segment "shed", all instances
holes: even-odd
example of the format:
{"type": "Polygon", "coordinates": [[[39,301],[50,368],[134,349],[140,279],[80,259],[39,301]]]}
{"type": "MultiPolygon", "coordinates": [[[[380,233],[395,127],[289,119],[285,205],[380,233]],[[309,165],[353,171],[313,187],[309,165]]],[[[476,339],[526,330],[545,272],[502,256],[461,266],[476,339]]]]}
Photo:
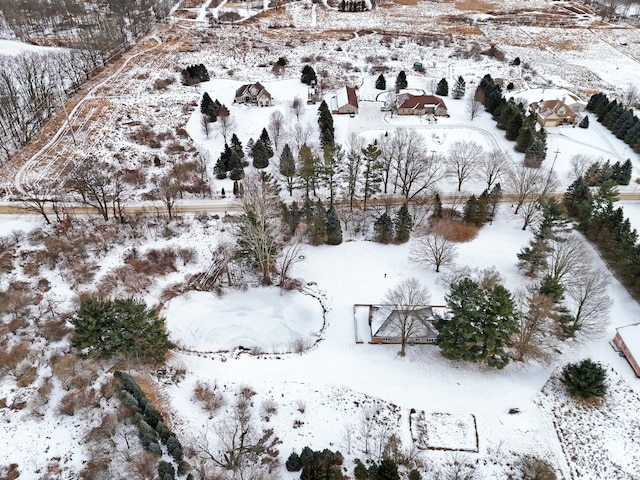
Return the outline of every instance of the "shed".
{"type": "Polygon", "coordinates": [[[640,322],[626,326],[620,327],[616,329],[616,334],[613,340],[613,345],[614,349],[622,353],[628,361],[637,377],[640,377],[640,367],[638,363],[640,359],[640,322]]]}

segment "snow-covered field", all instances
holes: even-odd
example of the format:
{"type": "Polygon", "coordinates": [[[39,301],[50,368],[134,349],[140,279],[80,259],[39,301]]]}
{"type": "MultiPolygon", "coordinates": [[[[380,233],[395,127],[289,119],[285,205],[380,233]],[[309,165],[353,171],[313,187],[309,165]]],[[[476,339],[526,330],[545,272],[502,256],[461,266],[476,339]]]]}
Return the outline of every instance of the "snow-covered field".
{"type": "MultiPolygon", "coordinates": [[[[209,292],[185,291],[162,303],[170,337],[177,345],[164,372],[144,371],[138,376],[150,385],[183,445],[194,447],[215,441],[214,424],[225,416],[240,389],[251,388],[261,427],[272,427],[280,440],[280,461],[305,446],[342,451],[350,475],[354,459],[378,458],[392,432],[406,449],[420,444],[423,478],[428,478],[458,450],[477,470],[479,478],[522,478],[515,465],[525,454],[547,460],[562,479],[636,479],[640,470],[640,384],[627,363],[609,345],[617,327],[638,321],[640,308],[613,277],[610,284],[611,312],[601,338],[563,344],[546,362],[512,363],[502,371],[444,359],[434,345],[409,346],[406,358],[397,356],[398,346],[355,344],[353,304],[380,303],[389,287],[414,276],[430,289],[433,304],[444,304],[445,288],[438,275],[409,260],[411,245],[382,245],[352,234],[340,246],[306,247],[292,274],[306,285],[303,293],[254,286],[219,297],[209,292]],[[602,404],[585,406],[568,397],[556,378],[562,365],[587,358],[602,362],[609,371],[609,392],[602,404]],[[206,411],[192,396],[198,383],[211,385],[227,402],[217,411],[206,411]]],[[[298,81],[302,65],[310,62],[327,81],[327,95],[342,84],[357,85],[361,112],[355,117],[335,116],[336,139],[347,145],[354,134],[370,140],[398,127],[417,128],[430,150],[443,153],[458,139],[474,140],[487,149],[504,148],[516,163],[522,160],[486,112],[470,121],[465,100],[446,99],[451,116],[432,124],[419,117],[397,117],[381,111],[373,66],[386,66],[389,87],[400,70],[407,70],[410,88],[429,92],[434,79],[466,77],[468,95],[485,72],[515,83],[514,96],[536,101],[544,89],[561,88],[584,95],[599,88],[621,97],[628,85],[640,78],[640,29],[622,28],[627,44],[619,44],[619,29],[594,28],[514,27],[476,14],[471,37],[457,37],[458,24],[437,21],[437,38],[415,36],[411,32],[430,18],[462,14],[453,3],[420,2],[415,7],[385,5],[367,13],[346,15],[314,5],[289,4],[277,15],[264,16],[244,26],[213,29],[203,26],[205,9],[194,9],[191,31],[182,23],[154,36],[161,41],[156,51],[134,62],[92,94],[110,105],[90,128],[88,122],[77,132],[80,146],[68,155],[83,156],[87,151],[145,171],[150,178],[173,158],[162,150],[135,143],[129,138],[137,121],[152,123],[159,130],[187,129],[192,150],[207,159],[208,174],[223,148],[222,134],[214,129],[208,136],[201,130],[198,103],[204,91],[228,106],[242,144],[259,136],[275,109],[284,113],[289,131],[308,124],[314,143],[317,137],[317,107],[308,104],[298,120],[289,109],[294,96],[306,99],[307,87],[298,81]],[[213,79],[196,87],[185,87],[176,82],[159,92],[150,87],[154,80],[172,77],[185,65],[206,63],[213,79]],[[260,109],[232,104],[238,86],[259,80],[275,98],[275,106],[260,109]],[[480,55],[467,58],[461,54],[475,43],[487,46],[491,38],[508,54],[506,63],[480,55]],[[290,64],[280,75],[267,68],[284,54],[290,64]],[[424,75],[410,70],[414,60],[427,65],[424,75]],[[508,63],[517,56],[529,67],[516,68],[508,63]],[[267,29],[277,22],[292,28],[267,29]],[[153,167],[154,156],[164,165],[153,167]]],[[[115,398],[97,400],[71,414],[61,414],[58,404],[72,391],[52,365],[70,350],[66,342],[34,344],[34,350],[49,352],[26,360],[38,365],[39,374],[34,383],[22,389],[12,373],[0,377],[0,438],[12,438],[12,447],[0,449],[0,467],[17,463],[24,478],[75,478],[94,454],[85,447],[87,433],[101,423],[101,412],[114,410],[115,398]]],[[[40,265],[39,274],[51,284],[46,300],[69,309],[76,297],[113,281],[112,295],[124,292],[124,279],[111,273],[133,249],[188,247],[195,250],[195,259],[134,292],[152,306],[160,303],[166,288],[186,285],[189,275],[206,269],[213,246],[232,231],[221,219],[186,216],[166,229],[151,223],[140,237],[121,239],[122,244],[90,250],[94,279],[77,283],[60,265],[40,265]]],[[[531,281],[518,271],[516,254],[532,236],[507,203],[500,205],[496,220],[482,229],[475,240],[459,245],[456,263],[480,269],[495,267],[512,292],[527,286],[531,281]]],[[[578,153],[613,161],[633,159],[633,179],[640,177],[640,160],[594,120],[588,130],[566,127],[548,129],[548,167],[559,175],[561,192],[572,180],[571,157],[578,153]]],[[[26,279],[30,288],[36,288],[27,271],[40,234],[51,232],[36,216],[0,216],[0,238],[16,240],[15,269],[2,271],[1,287],[26,279]]],[[[640,203],[623,202],[625,214],[640,229],[640,203]]],[[[212,180],[212,193],[231,192],[231,181],[212,180]]],[[[97,390],[109,374],[96,364],[92,378],[97,390]]],[[[485,184],[479,179],[464,183],[466,193],[481,193],[485,184]]],[[[445,193],[456,190],[453,177],[437,185],[445,193]]],[[[273,478],[298,478],[281,467],[273,478]]],[[[551,2],[535,0],[527,8],[548,8],[551,2]]],[[[15,44],[1,42],[3,53],[18,51],[15,44]]],[[[123,459],[140,450],[119,447],[123,459]]],[[[118,439],[121,444],[135,439],[130,430],[118,439]]],[[[634,181],[620,191],[637,192],[640,188],[634,181]]],[[[501,8],[517,8],[521,2],[506,1],[501,8]]],[[[595,266],[606,269],[592,249],[595,266]]]]}

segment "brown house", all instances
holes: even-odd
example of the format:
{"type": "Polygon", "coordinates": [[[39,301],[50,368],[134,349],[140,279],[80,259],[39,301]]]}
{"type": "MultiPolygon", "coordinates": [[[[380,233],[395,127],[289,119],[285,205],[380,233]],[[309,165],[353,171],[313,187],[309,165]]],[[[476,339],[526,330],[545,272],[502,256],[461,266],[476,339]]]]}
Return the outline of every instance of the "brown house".
{"type": "Polygon", "coordinates": [[[258,82],[251,84],[246,84],[237,89],[235,94],[234,103],[238,103],[259,106],[261,107],[272,106],[272,98],[268,91],[258,82]]]}
{"type": "Polygon", "coordinates": [[[640,323],[636,323],[618,328],[615,336],[613,340],[613,348],[617,351],[621,352],[625,357],[631,366],[636,376],[640,377],[640,366],[637,364],[640,359],[640,323]]]}
{"type": "Polygon", "coordinates": [[[406,93],[397,96],[395,110],[396,114],[401,115],[425,115],[448,116],[447,108],[444,102],[441,98],[431,95],[424,95],[418,96],[406,93]]]}
{"type": "Polygon", "coordinates": [[[357,114],[359,109],[358,105],[358,101],[355,89],[345,86],[337,91],[335,95],[331,97],[329,104],[330,109],[333,114],[357,114]]]}
{"type": "MultiPolygon", "coordinates": [[[[371,343],[378,344],[401,344],[401,340],[399,324],[399,311],[393,309],[387,305],[371,305],[369,311],[369,325],[371,328],[371,343]]],[[[414,323],[413,333],[409,338],[407,344],[420,344],[435,343],[438,333],[432,323],[435,318],[435,313],[445,314],[446,307],[440,306],[426,306],[413,309],[409,314],[415,318],[408,319],[414,323]]]]}
{"type": "Polygon", "coordinates": [[[567,104],[560,100],[549,100],[545,101],[535,102],[530,105],[530,112],[535,115],[538,123],[543,127],[555,127],[561,125],[574,124],[576,120],[576,114],[567,104]]]}

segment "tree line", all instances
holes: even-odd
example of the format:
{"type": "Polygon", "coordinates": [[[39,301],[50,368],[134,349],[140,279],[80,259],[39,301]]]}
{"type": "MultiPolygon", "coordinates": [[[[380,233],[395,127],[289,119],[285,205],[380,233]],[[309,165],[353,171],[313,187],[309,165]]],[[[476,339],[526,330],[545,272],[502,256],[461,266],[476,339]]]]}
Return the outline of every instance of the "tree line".
{"type": "Polygon", "coordinates": [[[44,44],[68,49],[45,54],[35,53],[24,53],[15,57],[5,56],[0,57],[0,133],[1,159],[6,160],[17,150],[26,145],[47,120],[58,110],[65,94],[76,91],[95,69],[104,66],[110,59],[131,47],[137,39],[146,34],[152,25],[167,15],[171,5],[170,0],[109,0],[97,8],[91,3],[80,0],[25,1],[0,0],[0,7],[3,23],[18,39],[26,43],[44,44]]]}
{"type": "Polygon", "coordinates": [[[588,111],[593,112],[596,116],[598,121],[608,128],[617,138],[623,141],[632,148],[634,152],[640,153],[640,120],[634,113],[633,108],[624,105],[616,100],[610,101],[608,97],[602,93],[597,93],[591,97],[586,107],[588,111]]]}

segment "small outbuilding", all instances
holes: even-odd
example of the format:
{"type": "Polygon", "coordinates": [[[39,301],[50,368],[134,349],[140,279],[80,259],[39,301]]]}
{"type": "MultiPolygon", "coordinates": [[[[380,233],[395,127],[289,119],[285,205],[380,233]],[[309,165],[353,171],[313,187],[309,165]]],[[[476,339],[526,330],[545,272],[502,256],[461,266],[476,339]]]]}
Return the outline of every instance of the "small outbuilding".
{"type": "Polygon", "coordinates": [[[448,111],[443,99],[433,95],[413,95],[408,93],[404,93],[397,96],[395,110],[396,114],[401,115],[425,115],[448,116],[448,111]]]}
{"type": "Polygon", "coordinates": [[[640,366],[637,364],[640,359],[640,323],[637,323],[621,327],[616,329],[616,334],[613,340],[613,348],[623,354],[631,366],[637,377],[640,377],[640,366]]]}
{"type": "Polygon", "coordinates": [[[329,106],[333,114],[350,114],[354,115],[357,114],[359,109],[358,104],[358,100],[355,89],[347,86],[337,90],[336,94],[331,97],[329,106]]]}

